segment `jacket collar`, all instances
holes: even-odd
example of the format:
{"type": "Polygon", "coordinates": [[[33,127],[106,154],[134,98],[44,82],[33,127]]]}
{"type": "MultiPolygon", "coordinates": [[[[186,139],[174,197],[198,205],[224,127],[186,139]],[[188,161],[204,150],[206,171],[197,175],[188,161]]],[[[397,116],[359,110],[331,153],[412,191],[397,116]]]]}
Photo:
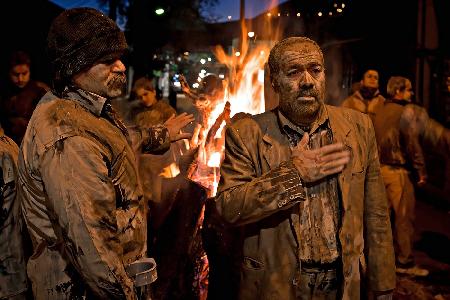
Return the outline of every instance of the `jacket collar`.
{"type": "Polygon", "coordinates": [[[106,98],[91,92],[83,90],[83,89],[75,87],[66,87],[63,93],[63,98],[74,100],[80,104],[96,116],[100,116],[106,103],[108,102],[108,99],[106,98]]]}
{"type": "MultiPolygon", "coordinates": [[[[328,126],[331,128],[335,142],[341,142],[350,147],[350,143],[348,140],[351,132],[351,128],[346,121],[351,121],[351,117],[346,111],[339,108],[331,107],[327,105],[323,105],[321,114],[317,122],[314,122],[310,132],[314,132],[316,129],[327,121],[329,122],[328,126]],[[333,111],[337,109],[341,110],[337,113],[333,111]]],[[[262,128],[263,136],[263,140],[268,143],[272,145],[274,143],[274,139],[280,140],[283,136],[287,140],[282,133],[281,129],[283,124],[279,117],[280,114],[278,108],[271,111],[272,117],[277,119],[277,122],[265,122],[262,128]]]]}
{"type": "MultiPolygon", "coordinates": [[[[360,92],[361,91],[355,91],[353,95],[357,98],[363,101],[367,101],[368,100],[364,99],[360,92]]],[[[378,97],[380,95],[380,91],[378,89],[374,94],[372,98],[369,100],[371,100],[378,97]]]]}
{"type": "MultiPolygon", "coordinates": [[[[285,117],[281,111],[277,109],[277,115],[280,126],[283,130],[286,126],[302,135],[305,133],[305,128],[304,128],[293,123],[285,117]]],[[[325,107],[325,105],[322,105],[321,110],[320,108],[319,116],[311,125],[308,133],[311,134],[315,132],[318,128],[325,124],[328,120],[328,113],[325,107]]]]}

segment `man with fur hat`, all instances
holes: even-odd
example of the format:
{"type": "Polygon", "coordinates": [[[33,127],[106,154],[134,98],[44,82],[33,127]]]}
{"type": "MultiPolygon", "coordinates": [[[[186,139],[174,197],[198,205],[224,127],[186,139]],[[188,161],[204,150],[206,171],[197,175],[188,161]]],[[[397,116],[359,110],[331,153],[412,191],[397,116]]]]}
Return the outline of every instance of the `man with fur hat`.
{"type": "Polygon", "coordinates": [[[171,119],[164,124],[148,128],[126,128],[111,107],[110,98],[121,95],[125,82],[125,67],[119,58],[127,48],[124,35],[113,21],[98,11],[88,8],[77,8],[64,11],[54,20],[48,33],[48,52],[54,73],[53,89],[42,98],[33,114],[24,137],[19,158],[19,175],[22,209],[33,243],[34,253],[27,265],[28,273],[32,282],[35,299],[137,299],[136,287],[132,276],[127,273],[127,266],[146,256],[146,207],[137,171],[134,150],[164,152],[173,141],[189,137],[189,134],[180,133],[180,129],[193,120],[192,116],[184,114],[171,119]]]}

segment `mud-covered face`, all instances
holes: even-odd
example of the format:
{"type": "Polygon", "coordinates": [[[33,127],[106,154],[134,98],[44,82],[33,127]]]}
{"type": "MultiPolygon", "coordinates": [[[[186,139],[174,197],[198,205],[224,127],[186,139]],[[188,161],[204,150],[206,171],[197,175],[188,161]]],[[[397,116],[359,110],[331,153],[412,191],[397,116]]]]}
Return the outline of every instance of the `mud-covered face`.
{"type": "Polygon", "coordinates": [[[13,66],[10,71],[9,75],[11,80],[13,84],[20,88],[22,88],[26,86],[30,79],[30,68],[28,64],[18,64],[20,65],[13,66]]]}
{"type": "Polygon", "coordinates": [[[318,115],[324,101],[325,93],[325,75],[323,57],[321,52],[316,45],[310,42],[301,42],[289,46],[280,56],[279,67],[279,72],[273,76],[273,85],[280,97],[280,111],[291,121],[300,125],[307,125],[313,122],[318,115]]]}
{"type": "Polygon", "coordinates": [[[89,69],[74,76],[73,82],[79,87],[85,90],[99,95],[105,97],[116,97],[122,94],[125,88],[126,80],[125,71],[126,69],[123,63],[118,59],[114,60],[97,63],[89,69]]]}
{"type": "Polygon", "coordinates": [[[363,78],[361,82],[361,86],[374,89],[378,89],[379,87],[379,75],[377,71],[373,70],[367,70],[364,74],[363,78]]]}

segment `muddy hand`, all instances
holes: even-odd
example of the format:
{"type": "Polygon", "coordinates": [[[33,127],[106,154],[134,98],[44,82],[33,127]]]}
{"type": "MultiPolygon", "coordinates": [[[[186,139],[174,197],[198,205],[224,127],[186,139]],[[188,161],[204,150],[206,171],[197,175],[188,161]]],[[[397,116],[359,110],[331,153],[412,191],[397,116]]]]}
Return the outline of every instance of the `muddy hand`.
{"type": "Polygon", "coordinates": [[[293,162],[301,177],[306,182],[314,182],[327,176],[341,172],[350,160],[350,153],[342,143],[338,143],[327,145],[317,149],[312,150],[308,148],[309,135],[306,133],[296,147],[291,148],[292,154],[293,162]]]}
{"type": "Polygon", "coordinates": [[[168,131],[169,129],[169,134],[171,142],[178,141],[176,140],[186,139],[190,138],[193,135],[189,133],[182,133],[181,130],[183,128],[194,120],[194,118],[192,114],[183,113],[177,116],[173,115],[163,124],[167,127],[168,131]]]}

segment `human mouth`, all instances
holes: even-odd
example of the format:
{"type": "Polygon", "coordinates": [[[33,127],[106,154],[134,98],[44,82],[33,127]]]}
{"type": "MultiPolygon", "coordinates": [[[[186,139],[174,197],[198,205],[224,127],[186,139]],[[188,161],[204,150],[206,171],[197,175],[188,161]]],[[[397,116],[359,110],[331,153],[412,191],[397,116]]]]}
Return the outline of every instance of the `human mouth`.
{"type": "Polygon", "coordinates": [[[296,99],[303,101],[314,101],[316,98],[312,96],[300,96],[296,99]]]}

